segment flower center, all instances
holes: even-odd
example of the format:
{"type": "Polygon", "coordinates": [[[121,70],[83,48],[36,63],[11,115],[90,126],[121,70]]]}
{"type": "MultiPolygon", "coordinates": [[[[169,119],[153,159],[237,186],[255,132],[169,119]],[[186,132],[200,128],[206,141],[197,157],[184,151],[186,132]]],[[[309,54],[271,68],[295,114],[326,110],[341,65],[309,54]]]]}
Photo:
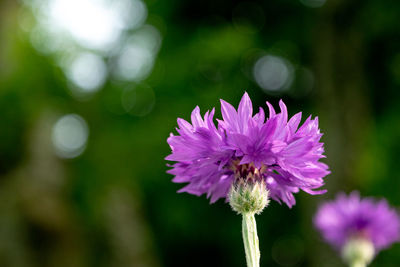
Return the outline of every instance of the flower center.
{"type": "Polygon", "coordinates": [[[263,164],[262,164],[261,168],[257,168],[254,164],[255,163],[244,164],[240,164],[240,160],[238,159],[233,161],[230,167],[230,168],[234,173],[235,180],[239,179],[252,180],[253,180],[253,182],[259,181],[263,179],[263,175],[267,170],[267,166],[263,164]]]}

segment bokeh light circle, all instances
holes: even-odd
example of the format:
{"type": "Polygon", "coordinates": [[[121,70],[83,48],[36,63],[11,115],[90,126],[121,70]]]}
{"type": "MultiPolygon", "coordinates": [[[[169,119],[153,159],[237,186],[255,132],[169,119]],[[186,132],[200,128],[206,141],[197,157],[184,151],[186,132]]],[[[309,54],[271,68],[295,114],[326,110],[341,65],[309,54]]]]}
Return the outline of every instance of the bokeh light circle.
{"type": "Polygon", "coordinates": [[[270,91],[275,92],[284,90],[290,87],[294,77],[294,73],[292,65],[288,61],[281,57],[270,55],[266,55],[257,60],[254,66],[253,71],[254,78],[259,86],[266,92],[270,91]]]}
{"type": "Polygon", "coordinates": [[[72,83],[79,88],[82,93],[92,93],[98,91],[104,83],[106,79],[107,73],[107,67],[103,59],[99,55],[91,53],[86,52],[80,54],[74,58],[68,68],[67,72],[67,76],[72,83]]]}
{"type": "Polygon", "coordinates": [[[78,115],[74,114],[69,114],[60,118],[54,125],[52,131],[52,142],[56,153],[59,157],[64,158],[73,158],[79,156],[85,150],[87,141],[88,140],[89,130],[86,122],[83,118],[78,115]]]}

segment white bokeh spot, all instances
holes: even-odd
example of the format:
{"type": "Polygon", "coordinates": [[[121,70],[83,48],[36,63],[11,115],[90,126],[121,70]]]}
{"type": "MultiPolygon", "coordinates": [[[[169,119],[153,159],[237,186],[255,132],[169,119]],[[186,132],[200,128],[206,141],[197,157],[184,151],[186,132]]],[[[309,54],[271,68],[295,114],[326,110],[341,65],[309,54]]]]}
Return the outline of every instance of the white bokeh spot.
{"type": "Polygon", "coordinates": [[[292,82],[294,77],[294,73],[292,65],[286,60],[280,57],[271,55],[266,55],[257,60],[254,66],[253,70],[253,74],[255,79],[257,83],[263,90],[268,91],[281,91],[286,89],[290,86],[292,82]]]}
{"type": "Polygon", "coordinates": [[[83,118],[78,115],[74,114],[69,114],[62,117],[57,121],[53,127],[52,132],[52,142],[56,153],[59,157],[64,158],[73,158],[78,156],[83,153],[86,147],[87,139],[88,141],[89,130],[87,124],[83,118]]]}

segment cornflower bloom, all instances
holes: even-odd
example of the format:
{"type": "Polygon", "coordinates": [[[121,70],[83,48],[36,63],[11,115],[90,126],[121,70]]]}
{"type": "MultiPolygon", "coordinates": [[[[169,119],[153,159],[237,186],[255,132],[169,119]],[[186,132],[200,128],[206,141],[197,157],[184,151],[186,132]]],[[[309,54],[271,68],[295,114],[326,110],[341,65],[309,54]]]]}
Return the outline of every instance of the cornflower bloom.
{"type": "Polygon", "coordinates": [[[188,183],[179,192],[185,192],[196,195],[206,194],[212,203],[224,197],[235,211],[243,215],[243,237],[245,242],[246,258],[248,266],[259,266],[258,242],[254,214],[260,213],[268,203],[270,198],[285,203],[290,207],[296,204],[293,194],[302,190],[310,194],[323,194],[326,190],[314,190],[324,185],[323,178],[329,173],[327,165],[319,161],[323,156],[323,143],[320,142],[321,134],[318,125],[318,118],[313,119],[309,116],[300,128],[301,112],[288,119],[287,109],[283,101],[279,102],[280,112],[276,113],[271,104],[267,102],[270,117],[266,118],[262,107],[254,116],[251,100],[246,92],[240,102],[237,110],[227,102],[221,99],[221,108],[222,118],[216,127],[213,118],[215,110],[207,111],[202,118],[199,107],[195,108],[191,115],[191,123],[178,117],[178,135],[171,134],[167,141],[173,152],[165,159],[176,162],[168,172],[176,177],[172,180],[177,183],[188,183]]]}
{"type": "Polygon", "coordinates": [[[365,198],[361,199],[359,193],[355,191],[348,196],[341,192],[334,201],[324,203],[319,208],[314,218],[314,223],[316,227],[321,233],[325,240],[339,251],[341,252],[343,259],[349,266],[360,267],[365,266],[371,262],[376,254],[381,250],[387,248],[393,243],[399,241],[400,235],[400,218],[396,211],[390,207],[384,199],[378,201],[372,198],[365,198]]]}

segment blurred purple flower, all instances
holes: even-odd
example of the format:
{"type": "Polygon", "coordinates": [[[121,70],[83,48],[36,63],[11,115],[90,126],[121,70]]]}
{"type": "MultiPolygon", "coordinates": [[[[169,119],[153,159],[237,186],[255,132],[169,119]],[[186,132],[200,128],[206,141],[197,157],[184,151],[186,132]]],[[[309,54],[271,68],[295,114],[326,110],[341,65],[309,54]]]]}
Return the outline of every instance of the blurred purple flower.
{"type": "Polygon", "coordinates": [[[348,241],[355,238],[360,238],[372,242],[376,252],[389,246],[394,242],[399,241],[400,235],[400,219],[396,211],[389,206],[385,199],[377,201],[372,198],[368,198],[360,199],[359,192],[352,192],[348,197],[343,192],[338,195],[335,201],[325,203],[321,205],[313,220],[316,227],[321,233],[324,238],[333,246],[340,250],[345,246],[348,241]]]}
{"type": "Polygon", "coordinates": [[[298,127],[301,120],[301,113],[297,113],[288,122],[288,115],[286,107],[283,101],[279,101],[280,113],[277,114],[271,104],[267,102],[269,110],[269,118],[265,119],[265,114],[262,108],[253,117],[253,110],[251,100],[246,92],[241,100],[237,112],[233,106],[221,99],[221,108],[223,120],[218,120],[218,128],[213,122],[214,110],[206,112],[202,119],[199,107],[195,108],[191,115],[191,124],[183,119],[178,118],[177,136],[171,134],[167,141],[173,152],[165,159],[178,162],[170,166],[173,168],[167,172],[175,175],[174,182],[179,183],[189,183],[178,192],[186,192],[197,195],[207,194],[207,197],[211,197],[211,203],[226,196],[236,178],[245,178],[256,174],[258,178],[264,180],[271,197],[278,202],[283,201],[291,208],[295,203],[293,193],[297,193],[300,189],[310,194],[323,194],[327,190],[313,191],[323,185],[323,177],[330,173],[326,164],[319,162],[319,159],[323,158],[323,143],[319,142],[322,135],[318,127],[318,118],[313,119],[309,116],[302,126],[298,127]]]}

